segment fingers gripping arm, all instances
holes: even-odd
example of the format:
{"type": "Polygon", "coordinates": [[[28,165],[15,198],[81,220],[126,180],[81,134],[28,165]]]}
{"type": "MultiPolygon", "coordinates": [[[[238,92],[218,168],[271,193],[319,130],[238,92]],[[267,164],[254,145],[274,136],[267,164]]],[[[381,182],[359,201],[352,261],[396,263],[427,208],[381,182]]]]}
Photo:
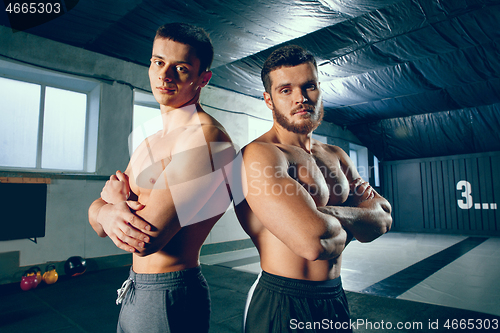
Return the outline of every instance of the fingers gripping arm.
{"type": "Polygon", "coordinates": [[[350,188],[349,199],[341,206],[328,206],[326,210],[328,214],[337,218],[345,229],[349,231],[356,239],[362,242],[370,242],[390,230],[392,223],[391,210],[391,206],[388,201],[377,193],[369,184],[362,179],[353,163],[344,151],[337,152],[343,166],[344,172],[349,182],[350,188]]]}
{"type": "Polygon", "coordinates": [[[101,199],[108,203],[114,204],[119,202],[128,200],[130,196],[130,187],[128,177],[127,175],[118,170],[115,175],[112,175],[105,185],[101,193],[101,199]]]}
{"type": "Polygon", "coordinates": [[[104,237],[108,236],[114,243],[118,247],[126,251],[132,252],[136,252],[143,248],[150,238],[144,233],[152,228],[147,223],[135,215],[134,212],[145,207],[136,201],[126,201],[125,195],[129,196],[130,189],[127,176],[119,171],[115,175],[111,176],[101,193],[102,197],[94,201],[89,208],[89,222],[93,228],[100,237],[104,237]],[[104,198],[109,199],[108,203],[104,198]]]}
{"type": "Polygon", "coordinates": [[[133,201],[127,202],[124,201],[114,205],[108,204],[99,198],[93,202],[89,209],[89,222],[93,228],[100,237],[104,237],[108,236],[114,243],[119,248],[129,252],[136,252],[142,249],[149,240],[149,236],[145,234],[150,227],[147,223],[135,215],[131,209],[140,208],[139,204],[133,201]]]}
{"type": "Polygon", "coordinates": [[[324,207],[324,211],[330,215],[336,217],[345,229],[349,231],[359,242],[370,242],[390,230],[392,222],[391,211],[391,206],[386,200],[375,192],[371,198],[360,203],[356,207],[344,206],[330,206],[324,207]]]}

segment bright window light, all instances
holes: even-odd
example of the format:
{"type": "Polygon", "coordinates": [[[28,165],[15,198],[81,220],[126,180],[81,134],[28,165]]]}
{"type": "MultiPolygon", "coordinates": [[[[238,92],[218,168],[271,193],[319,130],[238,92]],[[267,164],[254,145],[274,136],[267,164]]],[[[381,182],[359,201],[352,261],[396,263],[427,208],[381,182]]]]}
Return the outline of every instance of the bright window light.
{"type": "Polygon", "coordinates": [[[139,105],[134,105],[133,118],[133,128],[131,136],[132,145],[131,154],[145,138],[157,132],[163,128],[160,109],[158,108],[139,105]]]}
{"type": "Polygon", "coordinates": [[[13,167],[35,167],[36,163],[39,121],[41,86],[37,84],[28,83],[4,78],[0,78],[0,166],[13,167]]]}
{"type": "Polygon", "coordinates": [[[42,168],[53,169],[80,170],[84,170],[85,131],[86,127],[87,94],[85,94],[66,90],[46,87],[43,129],[42,160],[41,164],[42,168]]]}
{"type": "Polygon", "coordinates": [[[48,172],[68,171],[77,172],[95,172],[96,165],[99,107],[101,84],[98,82],[11,62],[0,60],[0,169],[6,170],[48,172]]]}

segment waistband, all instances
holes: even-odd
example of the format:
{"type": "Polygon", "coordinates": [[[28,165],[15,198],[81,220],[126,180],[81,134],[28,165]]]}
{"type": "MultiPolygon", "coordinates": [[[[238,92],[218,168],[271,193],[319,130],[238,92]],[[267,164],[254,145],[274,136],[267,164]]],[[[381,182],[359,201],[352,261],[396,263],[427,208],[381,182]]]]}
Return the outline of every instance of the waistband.
{"type": "Polygon", "coordinates": [[[195,281],[204,280],[201,270],[201,266],[195,267],[184,270],[165,273],[151,274],[139,274],[134,272],[132,266],[129,274],[129,280],[133,281],[135,285],[146,285],[150,284],[168,286],[178,286],[182,284],[189,283],[195,281]]]}
{"type": "Polygon", "coordinates": [[[275,275],[262,271],[262,274],[259,280],[259,285],[269,290],[292,296],[312,298],[326,298],[337,297],[343,292],[341,280],[340,276],[332,280],[320,281],[299,280],[275,275]]]}

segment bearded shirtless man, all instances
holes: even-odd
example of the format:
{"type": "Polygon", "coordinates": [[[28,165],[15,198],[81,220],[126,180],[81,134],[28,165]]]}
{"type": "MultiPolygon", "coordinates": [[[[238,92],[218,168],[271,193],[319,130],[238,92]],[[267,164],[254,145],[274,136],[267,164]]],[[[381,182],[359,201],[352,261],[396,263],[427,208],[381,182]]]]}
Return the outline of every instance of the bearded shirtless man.
{"type": "Polygon", "coordinates": [[[370,242],[389,230],[392,222],[390,204],[362,179],[347,154],[338,147],[322,143],[311,138],[312,131],[320,124],[323,112],[316,62],[312,55],[298,46],[285,46],[273,52],[262,67],[262,79],[265,87],[264,98],[266,104],[273,112],[274,123],[272,129],[243,148],[243,164],[242,181],[245,200],[236,205],[236,212],[241,225],[251,238],[259,252],[262,271],[250,292],[245,313],[245,332],[269,333],[304,331],[350,331],[348,304],[340,280],[342,253],[353,236],[360,242],[370,242]]]}
{"type": "Polygon", "coordinates": [[[232,161],[235,153],[229,137],[221,124],[203,111],[199,103],[200,91],[209,82],[212,73],[208,70],[213,58],[213,49],[208,35],[201,29],[190,25],[173,23],[159,27],[154,41],[149,75],[153,95],[160,105],[163,130],[147,138],[135,151],[125,172],[118,172],[110,178],[103,190],[100,198],[94,201],[89,209],[89,222],[99,236],[111,238],[117,247],[133,253],[133,262],[129,278],[121,288],[117,303],[123,301],[118,324],[117,332],[208,332],[210,311],[210,300],[207,283],[201,273],[199,259],[200,248],[213,226],[226,210],[231,201],[227,190],[223,166],[232,161]]]}

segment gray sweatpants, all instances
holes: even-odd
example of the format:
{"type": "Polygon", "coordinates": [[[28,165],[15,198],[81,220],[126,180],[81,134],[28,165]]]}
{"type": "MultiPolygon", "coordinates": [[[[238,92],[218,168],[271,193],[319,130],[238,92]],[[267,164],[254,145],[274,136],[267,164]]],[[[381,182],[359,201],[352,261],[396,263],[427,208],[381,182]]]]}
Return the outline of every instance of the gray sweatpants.
{"type": "Polygon", "coordinates": [[[210,315],[210,298],[208,286],[199,266],[188,270],[158,274],[136,274],[131,268],[129,278],[131,280],[130,289],[125,293],[119,317],[117,329],[117,333],[158,333],[195,332],[199,333],[208,332],[210,315]]]}

